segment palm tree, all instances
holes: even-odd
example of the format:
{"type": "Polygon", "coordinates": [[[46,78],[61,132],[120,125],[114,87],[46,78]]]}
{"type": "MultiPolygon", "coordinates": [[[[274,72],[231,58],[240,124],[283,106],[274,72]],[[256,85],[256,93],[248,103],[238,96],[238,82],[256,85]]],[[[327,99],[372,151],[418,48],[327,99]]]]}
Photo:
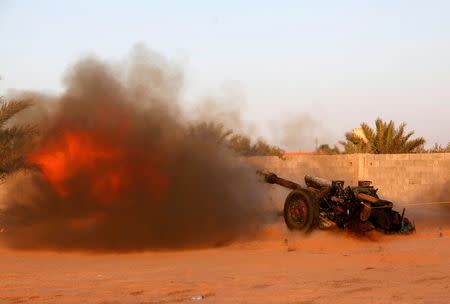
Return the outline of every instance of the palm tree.
{"type": "Polygon", "coordinates": [[[317,149],[316,147],[315,153],[320,154],[328,155],[339,154],[341,153],[338,147],[335,144],[332,148],[329,144],[321,144],[317,149]]]}
{"type": "Polygon", "coordinates": [[[282,158],[285,153],[285,151],[275,145],[271,145],[262,139],[258,139],[254,144],[248,136],[238,134],[234,134],[228,141],[228,147],[232,149],[236,154],[244,156],[277,156],[282,158]]]}
{"type": "Polygon", "coordinates": [[[261,139],[257,140],[256,143],[252,143],[252,140],[247,135],[236,134],[231,130],[225,128],[223,124],[211,122],[201,122],[190,126],[188,130],[190,136],[198,139],[216,143],[224,146],[241,156],[276,156],[281,157],[284,155],[284,151],[278,147],[270,145],[261,139]]]}
{"type": "Polygon", "coordinates": [[[216,142],[218,144],[222,144],[228,141],[228,139],[233,133],[233,131],[225,129],[223,124],[210,122],[202,122],[191,125],[188,130],[190,135],[195,138],[212,142],[216,142]]]}
{"type": "Polygon", "coordinates": [[[3,181],[8,175],[21,170],[32,168],[32,166],[26,162],[26,152],[30,145],[33,136],[36,132],[34,127],[28,125],[18,126],[14,126],[10,125],[10,119],[20,112],[30,107],[33,104],[28,100],[20,100],[7,102],[0,97],[0,181],[3,181]]]}
{"type": "Polygon", "coordinates": [[[375,130],[366,123],[361,123],[360,127],[346,133],[346,140],[340,142],[344,147],[345,153],[372,153],[376,154],[399,153],[413,153],[421,151],[425,143],[425,139],[422,137],[411,139],[414,133],[414,130],[405,134],[406,123],[402,123],[396,128],[394,123],[392,120],[388,123],[379,118],[375,122],[375,130]]]}

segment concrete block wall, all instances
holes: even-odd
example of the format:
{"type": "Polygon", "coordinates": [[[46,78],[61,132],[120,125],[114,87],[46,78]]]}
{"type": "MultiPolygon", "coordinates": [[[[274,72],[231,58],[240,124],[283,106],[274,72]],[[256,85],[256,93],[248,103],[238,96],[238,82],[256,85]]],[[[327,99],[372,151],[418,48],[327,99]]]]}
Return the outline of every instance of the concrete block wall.
{"type": "MultiPolygon", "coordinates": [[[[380,188],[379,192],[384,198],[404,203],[409,203],[429,201],[450,201],[450,153],[438,153],[428,154],[358,154],[336,155],[307,155],[289,156],[284,160],[274,157],[252,157],[248,160],[253,166],[273,171],[281,176],[304,184],[304,175],[308,174],[323,177],[328,179],[343,180],[349,185],[356,185],[358,180],[372,180],[375,187],[380,188]]],[[[282,187],[273,187],[272,193],[275,199],[282,199],[287,191],[276,189],[282,187]]]]}
{"type": "Polygon", "coordinates": [[[375,185],[380,188],[381,193],[395,200],[406,202],[433,201],[450,201],[450,153],[428,153],[422,154],[362,155],[364,163],[361,178],[366,178],[372,180],[375,185]]]}

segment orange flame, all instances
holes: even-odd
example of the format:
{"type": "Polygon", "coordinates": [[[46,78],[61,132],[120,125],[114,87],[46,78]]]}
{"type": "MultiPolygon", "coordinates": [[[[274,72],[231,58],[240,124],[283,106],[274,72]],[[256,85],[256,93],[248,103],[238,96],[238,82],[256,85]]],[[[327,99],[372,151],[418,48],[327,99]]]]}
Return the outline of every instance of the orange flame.
{"type": "Polygon", "coordinates": [[[86,178],[88,186],[86,195],[99,202],[106,202],[118,197],[129,190],[131,183],[137,179],[145,179],[148,184],[150,192],[154,198],[161,198],[163,194],[167,192],[168,184],[168,178],[155,164],[154,157],[144,157],[145,163],[141,165],[138,173],[126,165],[133,161],[132,155],[136,151],[130,151],[129,147],[124,146],[119,136],[111,143],[106,143],[95,136],[95,132],[79,131],[66,131],[60,136],[53,139],[37,151],[30,157],[30,161],[40,167],[43,174],[55,191],[62,197],[71,196],[73,189],[73,179],[86,178]]]}

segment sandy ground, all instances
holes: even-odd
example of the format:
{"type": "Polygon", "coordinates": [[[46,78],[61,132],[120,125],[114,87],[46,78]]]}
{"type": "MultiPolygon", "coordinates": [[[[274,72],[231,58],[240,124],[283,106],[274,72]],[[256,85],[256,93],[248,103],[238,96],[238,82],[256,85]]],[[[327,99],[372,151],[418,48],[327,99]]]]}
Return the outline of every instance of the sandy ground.
{"type": "Polygon", "coordinates": [[[425,303],[450,303],[450,228],[433,228],[408,236],[387,236],[375,234],[365,239],[359,239],[342,232],[318,231],[307,237],[287,231],[282,222],[270,226],[261,239],[220,248],[171,252],[152,252],[125,254],[100,254],[15,251],[7,249],[0,249],[0,303],[176,303],[193,302],[216,303],[425,303]]]}

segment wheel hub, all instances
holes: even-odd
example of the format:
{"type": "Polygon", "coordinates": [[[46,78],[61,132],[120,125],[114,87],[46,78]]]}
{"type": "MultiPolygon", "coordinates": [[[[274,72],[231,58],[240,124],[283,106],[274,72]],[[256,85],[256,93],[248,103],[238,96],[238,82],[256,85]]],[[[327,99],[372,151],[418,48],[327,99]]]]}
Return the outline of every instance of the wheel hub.
{"type": "Polygon", "coordinates": [[[300,223],[304,223],[306,219],[307,212],[307,208],[305,204],[301,201],[296,201],[295,203],[290,206],[289,213],[292,220],[297,222],[300,223]]]}

